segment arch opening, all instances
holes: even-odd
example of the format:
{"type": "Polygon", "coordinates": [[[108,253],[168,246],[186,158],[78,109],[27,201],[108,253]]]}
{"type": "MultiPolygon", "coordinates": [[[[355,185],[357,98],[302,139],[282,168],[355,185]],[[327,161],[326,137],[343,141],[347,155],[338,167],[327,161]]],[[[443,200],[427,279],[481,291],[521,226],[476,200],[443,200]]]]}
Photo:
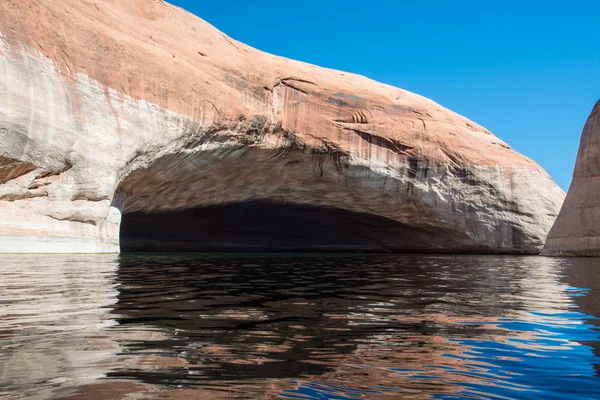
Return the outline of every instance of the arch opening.
{"type": "Polygon", "coordinates": [[[121,252],[178,251],[196,252],[221,251],[382,252],[423,252],[438,253],[467,252],[491,252],[475,242],[459,229],[422,223],[436,221],[434,210],[411,194],[411,186],[404,179],[393,179],[362,166],[344,168],[336,154],[318,154],[306,148],[293,145],[284,152],[253,148],[223,148],[215,150],[166,155],[130,173],[119,185],[121,220],[119,234],[121,252]]]}
{"type": "Polygon", "coordinates": [[[257,200],[253,201],[224,204],[162,213],[130,213],[123,216],[120,235],[121,248],[123,252],[199,252],[222,251],[259,252],[283,251],[298,252],[390,252],[435,251],[436,247],[452,243],[452,238],[442,232],[431,232],[425,229],[413,227],[381,216],[335,208],[293,204],[257,200]]]}

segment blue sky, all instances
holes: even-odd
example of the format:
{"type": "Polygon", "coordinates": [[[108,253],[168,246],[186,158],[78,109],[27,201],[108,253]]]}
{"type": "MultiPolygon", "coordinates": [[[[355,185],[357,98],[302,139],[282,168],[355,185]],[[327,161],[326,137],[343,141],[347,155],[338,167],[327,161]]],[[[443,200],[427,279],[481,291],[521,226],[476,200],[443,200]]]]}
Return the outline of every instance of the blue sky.
{"type": "Polygon", "coordinates": [[[169,0],[174,4],[193,12],[233,38],[267,52],[323,66],[352,72],[426,96],[488,128],[518,151],[530,157],[543,166],[566,192],[570,183],[582,128],[591,109],[600,96],[600,0],[547,1],[527,0],[478,1],[472,0],[386,1],[331,0],[292,2],[278,0],[226,1],[169,0]]]}

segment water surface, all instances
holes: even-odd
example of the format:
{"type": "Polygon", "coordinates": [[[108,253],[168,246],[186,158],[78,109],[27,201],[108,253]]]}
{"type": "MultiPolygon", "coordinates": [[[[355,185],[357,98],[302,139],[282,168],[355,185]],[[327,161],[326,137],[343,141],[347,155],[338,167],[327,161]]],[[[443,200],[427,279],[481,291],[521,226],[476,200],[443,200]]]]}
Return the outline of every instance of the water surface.
{"type": "Polygon", "coordinates": [[[600,259],[567,260],[537,257],[365,255],[278,255],[157,255],[93,256],[69,255],[0,256],[0,397],[10,399],[121,399],[288,398],[292,399],[423,398],[454,399],[462,398],[525,399],[600,398],[600,272],[600,259]]]}

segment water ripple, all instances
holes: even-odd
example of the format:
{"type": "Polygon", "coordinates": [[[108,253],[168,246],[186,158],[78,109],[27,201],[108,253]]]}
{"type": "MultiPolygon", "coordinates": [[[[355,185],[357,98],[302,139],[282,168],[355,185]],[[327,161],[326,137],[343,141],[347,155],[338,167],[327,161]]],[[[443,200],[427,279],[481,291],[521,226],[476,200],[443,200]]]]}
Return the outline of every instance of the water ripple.
{"type": "Polygon", "coordinates": [[[0,292],[0,397],[9,399],[246,398],[344,399],[396,397],[454,399],[461,398],[507,399],[600,398],[600,343],[599,339],[600,287],[599,260],[565,260],[534,257],[319,255],[291,255],[2,256],[0,292]]]}

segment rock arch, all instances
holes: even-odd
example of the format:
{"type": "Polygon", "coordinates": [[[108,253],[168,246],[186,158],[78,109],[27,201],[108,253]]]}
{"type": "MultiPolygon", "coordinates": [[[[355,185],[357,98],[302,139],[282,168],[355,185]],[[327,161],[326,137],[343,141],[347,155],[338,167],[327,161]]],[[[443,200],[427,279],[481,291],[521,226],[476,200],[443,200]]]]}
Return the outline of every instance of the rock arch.
{"type": "MultiPolygon", "coordinates": [[[[212,250],[269,251],[429,251],[463,251],[465,243],[478,247],[464,232],[422,222],[405,223],[413,214],[425,222],[429,208],[417,198],[406,197],[406,187],[398,180],[390,179],[367,168],[351,167],[347,156],[329,148],[311,149],[284,138],[279,138],[281,145],[271,150],[261,145],[271,140],[263,137],[253,145],[235,143],[230,147],[174,154],[159,158],[146,167],[132,173],[119,184],[118,197],[123,214],[120,238],[122,249],[128,251],[208,251],[212,250]]],[[[268,131],[265,136],[278,134],[268,131]]],[[[491,251],[482,247],[480,251],[491,251]]]]}
{"type": "MultiPolygon", "coordinates": [[[[237,212],[235,206],[259,207],[265,215],[294,216],[294,224],[328,218],[327,223],[340,237],[334,244],[344,243],[357,250],[373,248],[445,252],[538,253],[565,195],[536,163],[519,154],[482,127],[418,95],[357,76],[268,55],[229,38],[200,19],[166,3],[149,0],[130,2],[64,0],[64,9],[56,10],[52,1],[25,0],[0,6],[0,174],[0,252],[118,252],[121,223],[129,214],[185,213],[218,208],[220,212],[237,212]]],[[[313,236],[308,248],[317,248],[325,238],[313,236]]]]}

